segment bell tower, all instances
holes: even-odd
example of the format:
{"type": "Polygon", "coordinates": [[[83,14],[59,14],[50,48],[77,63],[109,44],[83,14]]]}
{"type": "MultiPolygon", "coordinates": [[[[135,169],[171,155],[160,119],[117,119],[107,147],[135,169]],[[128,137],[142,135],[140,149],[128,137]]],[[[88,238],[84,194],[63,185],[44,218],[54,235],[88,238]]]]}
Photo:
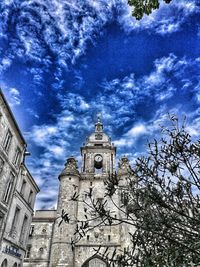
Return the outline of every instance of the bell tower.
{"type": "Polygon", "coordinates": [[[104,133],[103,129],[103,125],[100,117],[99,115],[97,121],[95,124],[95,129],[93,133],[86,139],[86,142],[82,148],[81,146],[82,166],[81,171],[82,177],[88,178],[98,176],[106,177],[107,176],[115,171],[115,165],[116,147],[111,143],[111,139],[104,133]]]}

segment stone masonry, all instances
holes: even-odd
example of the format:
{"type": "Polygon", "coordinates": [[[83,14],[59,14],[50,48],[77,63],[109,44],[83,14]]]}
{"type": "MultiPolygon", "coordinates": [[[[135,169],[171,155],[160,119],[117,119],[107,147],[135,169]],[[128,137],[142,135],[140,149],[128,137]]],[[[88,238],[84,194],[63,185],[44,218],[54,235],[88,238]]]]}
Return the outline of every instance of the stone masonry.
{"type": "MultiPolygon", "coordinates": [[[[75,190],[83,199],[87,197],[88,188],[92,188],[94,197],[100,201],[105,198],[105,189],[104,180],[111,174],[115,173],[115,166],[116,148],[109,137],[104,132],[102,123],[99,118],[95,126],[95,131],[86,139],[86,143],[81,148],[82,164],[79,172],[75,157],[68,158],[65,167],[59,176],[60,185],[59,190],[57,211],[37,211],[32,223],[33,231],[29,239],[28,252],[24,266],[29,267],[35,266],[40,267],[105,267],[108,265],[103,260],[97,257],[93,257],[94,253],[94,248],[100,247],[98,246],[122,249],[129,244],[128,232],[135,229],[128,229],[123,225],[118,225],[110,227],[106,226],[97,228],[87,233],[75,246],[73,251],[71,247],[71,241],[76,228],[76,223],[71,222],[59,224],[61,217],[62,210],[67,211],[71,219],[75,218],[84,219],[84,207],[83,203],[69,200],[75,190]]],[[[127,157],[122,157],[119,163],[117,172],[122,187],[127,175],[134,176],[127,157]]],[[[119,211],[111,201],[108,205],[116,218],[121,216],[119,211]]],[[[119,194],[116,194],[114,199],[116,203],[120,202],[119,194]]]]}

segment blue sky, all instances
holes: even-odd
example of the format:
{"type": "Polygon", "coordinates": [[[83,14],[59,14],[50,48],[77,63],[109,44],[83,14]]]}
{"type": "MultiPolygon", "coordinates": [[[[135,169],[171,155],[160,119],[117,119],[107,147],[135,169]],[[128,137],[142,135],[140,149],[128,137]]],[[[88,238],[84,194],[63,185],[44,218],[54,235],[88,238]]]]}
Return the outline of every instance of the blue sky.
{"type": "Polygon", "coordinates": [[[105,130],[111,137],[117,147],[117,156],[126,154],[132,162],[139,156],[145,153],[147,140],[160,137],[160,124],[165,124],[168,112],[177,114],[179,116],[187,115],[188,130],[193,137],[197,139],[200,125],[200,0],[173,0],[170,5],[161,4],[160,9],[145,17],[140,21],[136,21],[131,15],[131,10],[125,0],[13,0],[1,0],[0,8],[0,85],[8,100],[27,142],[31,157],[27,158],[27,163],[33,176],[41,188],[38,198],[36,208],[51,208],[56,205],[58,186],[58,176],[67,157],[72,155],[76,156],[80,164],[80,152],[79,148],[93,128],[97,113],[102,113],[105,130]]]}

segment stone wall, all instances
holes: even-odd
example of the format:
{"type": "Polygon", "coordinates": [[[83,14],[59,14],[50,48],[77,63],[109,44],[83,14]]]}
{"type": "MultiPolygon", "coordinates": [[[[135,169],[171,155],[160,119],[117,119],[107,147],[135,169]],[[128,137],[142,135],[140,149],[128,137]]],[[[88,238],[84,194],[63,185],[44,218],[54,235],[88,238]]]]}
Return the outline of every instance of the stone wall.
{"type": "Polygon", "coordinates": [[[31,226],[27,248],[26,257],[24,261],[24,267],[31,267],[35,266],[40,267],[48,267],[49,265],[50,256],[51,250],[52,236],[54,227],[54,223],[56,216],[56,211],[52,210],[47,210],[43,211],[37,211],[34,218],[32,223],[31,226]]]}
{"type": "Polygon", "coordinates": [[[0,267],[3,261],[7,261],[8,266],[12,267],[15,263],[19,266],[22,266],[23,259],[25,254],[30,224],[32,219],[34,202],[36,194],[39,192],[39,189],[24,163],[24,160],[26,148],[26,143],[23,137],[12,113],[1,90],[0,91],[0,267]],[[26,186],[24,189],[24,195],[21,191],[22,185],[22,179],[26,182],[26,186]]]}

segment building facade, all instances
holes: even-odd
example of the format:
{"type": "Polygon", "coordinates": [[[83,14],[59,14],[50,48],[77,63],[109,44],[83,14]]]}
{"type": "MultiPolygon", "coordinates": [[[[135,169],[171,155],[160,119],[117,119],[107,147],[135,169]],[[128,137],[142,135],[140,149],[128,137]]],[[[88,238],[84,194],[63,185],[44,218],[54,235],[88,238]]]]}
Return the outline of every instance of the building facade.
{"type": "MultiPolygon", "coordinates": [[[[71,196],[75,191],[83,200],[88,198],[88,190],[91,188],[95,199],[100,202],[105,198],[105,186],[104,181],[111,174],[116,172],[115,168],[116,148],[109,137],[104,133],[103,126],[99,118],[95,126],[95,131],[86,139],[86,143],[81,147],[82,165],[79,172],[75,157],[68,158],[64,169],[58,177],[60,182],[57,211],[37,211],[32,224],[33,231],[29,239],[27,254],[24,264],[25,267],[31,267],[35,266],[40,267],[104,267],[108,265],[101,259],[94,256],[94,248],[100,247],[122,249],[126,247],[129,243],[129,232],[134,229],[128,229],[124,225],[106,226],[101,226],[90,231],[80,240],[76,244],[72,251],[71,242],[74,237],[74,233],[77,227],[76,220],[84,220],[85,212],[85,204],[82,202],[70,201],[71,196]],[[71,220],[70,223],[60,223],[62,210],[66,211],[71,220]]],[[[118,178],[122,186],[127,175],[134,177],[127,157],[122,157],[119,162],[117,172],[118,178]]],[[[109,207],[116,219],[121,217],[119,209],[111,201],[108,203],[109,207]]],[[[115,203],[120,203],[120,195],[115,193],[114,200],[115,203]]]]}
{"type": "Polygon", "coordinates": [[[24,163],[25,159],[27,145],[22,135],[8,104],[1,90],[0,91],[0,266],[3,267],[9,266],[10,267],[18,267],[22,265],[25,254],[29,229],[32,220],[34,203],[36,195],[39,191],[39,189],[24,163]]]}

